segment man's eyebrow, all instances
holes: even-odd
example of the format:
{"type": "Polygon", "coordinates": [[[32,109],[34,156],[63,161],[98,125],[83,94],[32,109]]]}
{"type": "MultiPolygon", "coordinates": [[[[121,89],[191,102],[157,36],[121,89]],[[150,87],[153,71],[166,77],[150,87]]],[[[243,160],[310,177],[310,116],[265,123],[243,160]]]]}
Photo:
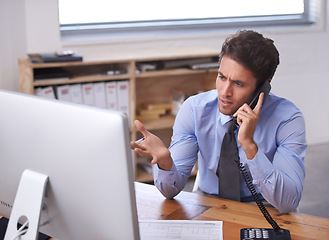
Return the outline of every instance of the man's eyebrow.
{"type": "Polygon", "coordinates": [[[219,70],[218,73],[219,74],[224,77],[226,76],[221,72],[219,70]]]}
{"type": "MultiPolygon", "coordinates": [[[[241,83],[243,83],[243,81],[238,79],[231,79],[231,81],[241,83]]],[[[218,75],[219,74],[224,77],[227,78],[222,72],[218,71],[218,75]]]]}
{"type": "Polygon", "coordinates": [[[246,82],[239,80],[231,80],[232,82],[237,83],[243,86],[244,85],[246,85],[246,82]]]}
{"type": "MultiPolygon", "coordinates": [[[[245,81],[237,79],[231,79],[232,82],[242,85],[246,85],[247,83],[245,81]]],[[[222,72],[218,71],[218,74],[222,77],[227,78],[222,72]]]]}
{"type": "MultiPolygon", "coordinates": [[[[241,85],[245,85],[248,83],[242,80],[236,79],[231,79],[232,82],[237,83],[241,85]]],[[[226,78],[227,78],[222,72],[218,70],[218,74],[223,77],[226,78]]]]}

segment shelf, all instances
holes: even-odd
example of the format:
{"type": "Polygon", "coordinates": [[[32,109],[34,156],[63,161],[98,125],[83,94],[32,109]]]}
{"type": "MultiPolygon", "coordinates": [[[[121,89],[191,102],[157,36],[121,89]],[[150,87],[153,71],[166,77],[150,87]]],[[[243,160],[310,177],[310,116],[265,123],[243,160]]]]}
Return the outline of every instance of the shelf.
{"type": "MultiPolygon", "coordinates": [[[[127,80],[129,84],[129,120],[131,140],[135,141],[141,135],[135,127],[133,122],[136,117],[139,108],[144,104],[154,104],[171,103],[172,93],[175,91],[182,91],[187,97],[201,91],[207,91],[215,88],[215,81],[217,74],[217,68],[195,70],[187,68],[181,68],[140,72],[136,72],[136,67],[139,63],[156,61],[155,62],[201,58],[218,58],[218,50],[199,47],[197,48],[169,49],[162,49],[155,52],[154,50],[132,51],[112,53],[100,53],[104,56],[96,56],[92,59],[84,58],[84,61],[70,62],[38,63],[31,63],[28,58],[19,59],[19,87],[21,92],[30,94],[34,94],[36,88],[63,85],[90,83],[127,80]],[[34,78],[42,78],[41,72],[45,72],[53,70],[60,71],[60,69],[66,71],[69,78],[47,79],[37,80],[34,78]],[[112,72],[118,75],[111,75],[112,72]]],[[[172,114],[155,119],[142,121],[146,129],[157,135],[164,143],[167,148],[170,144],[170,141],[175,118],[172,114]]],[[[138,168],[137,160],[134,162],[136,181],[145,182],[153,182],[153,175],[144,170],[138,168]]]]}
{"type": "Polygon", "coordinates": [[[186,75],[203,74],[209,72],[216,72],[219,70],[214,68],[210,69],[198,70],[193,70],[185,68],[181,68],[183,69],[175,69],[163,70],[157,71],[159,70],[151,71],[141,72],[137,74],[136,75],[137,78],[150,78],[166,76],[186,75]]]}
{"type": "Polygon", "coordinates": [[[42,86],[57,85],[68,84],[81,83],[94,82],[105,81],[118,80],[129,79],[131,76],[128,74],[123,74],[121,75],[112,75],[114,76],[108,75],[90,75],[78,77],[69,78],[68,80],[50,80],[52,79],[46,80],[38,80],[34,81],[33,85],[36,86],[42,86]]]}
{"type": "Polygon", "coordinates": [[[156,119],[148,120],[144,120],[143,123],[146,129],[150,130],[154,130],[163,129],[172,128],[173,125],[175,120],[175,116],[169,115],[171,116],[164,116],[156,119]]]}
{"type": "Polygon", "coordinates": [[[33,63],[31,62],[27,59],[19,59],[21,60],[25,60],[27,64],[31,65],[34,68],[47,68],[66,67],[73,67],[78,66],[76,67],[85,66],[89,66],[106,64],[117,63],[121,64],[122,63],[129,63],[129,61],[125,60],[105,60],[101,61],[97,60],[91,61],[79,61],[65,62],[61,62],[43,63],[33,63]]]}

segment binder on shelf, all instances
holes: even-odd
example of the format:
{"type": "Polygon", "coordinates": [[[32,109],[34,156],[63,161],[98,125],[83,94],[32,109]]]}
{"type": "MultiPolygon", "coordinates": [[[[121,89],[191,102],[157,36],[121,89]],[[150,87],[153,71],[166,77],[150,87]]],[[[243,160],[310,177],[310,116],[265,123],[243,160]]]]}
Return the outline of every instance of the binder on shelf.
{"type": "Polygon", "coordinates": [[[71,102],[70,85],[62,85],[57,87],[56,88],[57,98],[60,100],[64,101],[71,102]]]}
{"type": "Polygon", "coordinates": [[[117,82],[115,81],[111,81],[113,82],[107,82],[105,83],[106,97],[106,102],[107,108],[113,110],[117,110],[118,106],[117,101],[117,82]]]}
{"type": "Polygon", "coordinates": [[[118,110],[124,112],[129,116],[129,81],[127,80],[117,81],[118,100],[118,110]]]}
{"type": "Polygon", "coordinates": [[[34,90],[34,95],[38,96],[43,97],[43,89],[40,87],[36,88],[34,90]]]}
{"type": "Polygon", "coordinates": [[[55,93],[53,87],[49,86],[50,87],[39,87],[35,89],[35,93],[33,93],[37,96],[53,99],[56,99],[55,93]]]}
{"type": "Polygon", "coordinates": [[[82,89],[81,84],[73,84],[69,86],[71,87],[70,88],[71,100],[72,102],[80,104],[83,104],[82,93],[82,89]]]}
{"type": "Polygon", "coordinates": [[[86,105],[90,106],[94,106],[94,99],[93,84],[91,83],[84,83],[86,84],[82,84],[82,89],[83,103],[86,105]]]}
{"type": "Polygon", "coordinates": [[[105,87],[105,83],[103,82],[96,82],[98,83],[93,83],[94,101],[94,106],[101,108],[106,108],[106,102],[105,87]]]}

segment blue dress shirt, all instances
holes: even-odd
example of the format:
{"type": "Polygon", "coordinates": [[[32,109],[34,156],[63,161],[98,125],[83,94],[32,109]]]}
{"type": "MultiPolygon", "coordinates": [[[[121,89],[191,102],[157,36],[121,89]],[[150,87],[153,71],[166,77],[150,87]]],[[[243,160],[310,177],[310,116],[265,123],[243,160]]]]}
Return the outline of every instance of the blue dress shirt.
{"type": "MultiPolygon", "coordinates": [[[[254,135],[254,140],[258,147],[258,151],[254,159],[248,160],[243,150],[238,142],[240,161],[251,174],[254,184],[262,197],[282,213],[291,211],[297,208],[301,197],[305,175],[304,161],[307,145],[305,137],[305,123],[301,112],[294,104],[287,100],[270,93],[261,109],[259,119],[254,135]]],[[[199,190],[209,194],[218,194],[218,178],[216,174],[219,159],[222,140],[225,133],[225,124],[232,118],[219,112],[217,90],[212,90],[191,97],[186,100],[178,112],[173,129],[173,133],[170,150],[173,161],[172,169],[168,171],[162,170],[155,166],[154,177],[156,186],[166,198],[173,198],[183,189],[191,173],[193,167],[198,159],[199,181],[199,190]]],[[[241,201],[254,201],[242,177],[240,177],[240,188],[241,201]]],[[[237,139],[238,130],[234,132],[237,139]]]]}

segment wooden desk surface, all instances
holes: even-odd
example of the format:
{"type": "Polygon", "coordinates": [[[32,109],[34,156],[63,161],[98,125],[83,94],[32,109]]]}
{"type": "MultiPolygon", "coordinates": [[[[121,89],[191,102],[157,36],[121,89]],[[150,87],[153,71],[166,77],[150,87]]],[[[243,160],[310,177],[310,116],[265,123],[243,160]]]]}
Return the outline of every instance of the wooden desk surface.
{"type": "MultiPolygon", "coordinates": [[[[208,196],[204,196],[194,193],[186,192],[182,192],[172,200],[166,199],[160,193],[155,186],[137,182],[135,184],[138,215],[139,219],[197,220],[223,221],[223,234],[224,240],[233,240],[240,239],[240,228],[272,228],[262,214],[256,205],[232,201],[208,196]]],[[[322,240],[329,239],[329,218],[318,217],[297,213],[285,214],[281,214],[276,210],[272,208],[267,208],[274,220],[283,228],[289,230],[293,240],[322,240]]]]}
{"type": "MultiPolygon", "coordinates": [[[[249,227],[266,228],[272,228],[262,214],[256,205],[238,202],[186,192],[182,192],[172,200],[165,199],[157,189],[152,185],[145,184],[136,182],[136,199],[139,219],[159,219],[182,220],[218,220],[223,221],[223,228],[224,240],[233,240],[240,239],[240,229],[249,227]]],[[[289,230],[293,240],[312,240],[329,239],[329,219],[297,213],[285,214],[280,214],[276,209],[268,208],[268,210],[275,221],[283,228],[289,230]]]]}

